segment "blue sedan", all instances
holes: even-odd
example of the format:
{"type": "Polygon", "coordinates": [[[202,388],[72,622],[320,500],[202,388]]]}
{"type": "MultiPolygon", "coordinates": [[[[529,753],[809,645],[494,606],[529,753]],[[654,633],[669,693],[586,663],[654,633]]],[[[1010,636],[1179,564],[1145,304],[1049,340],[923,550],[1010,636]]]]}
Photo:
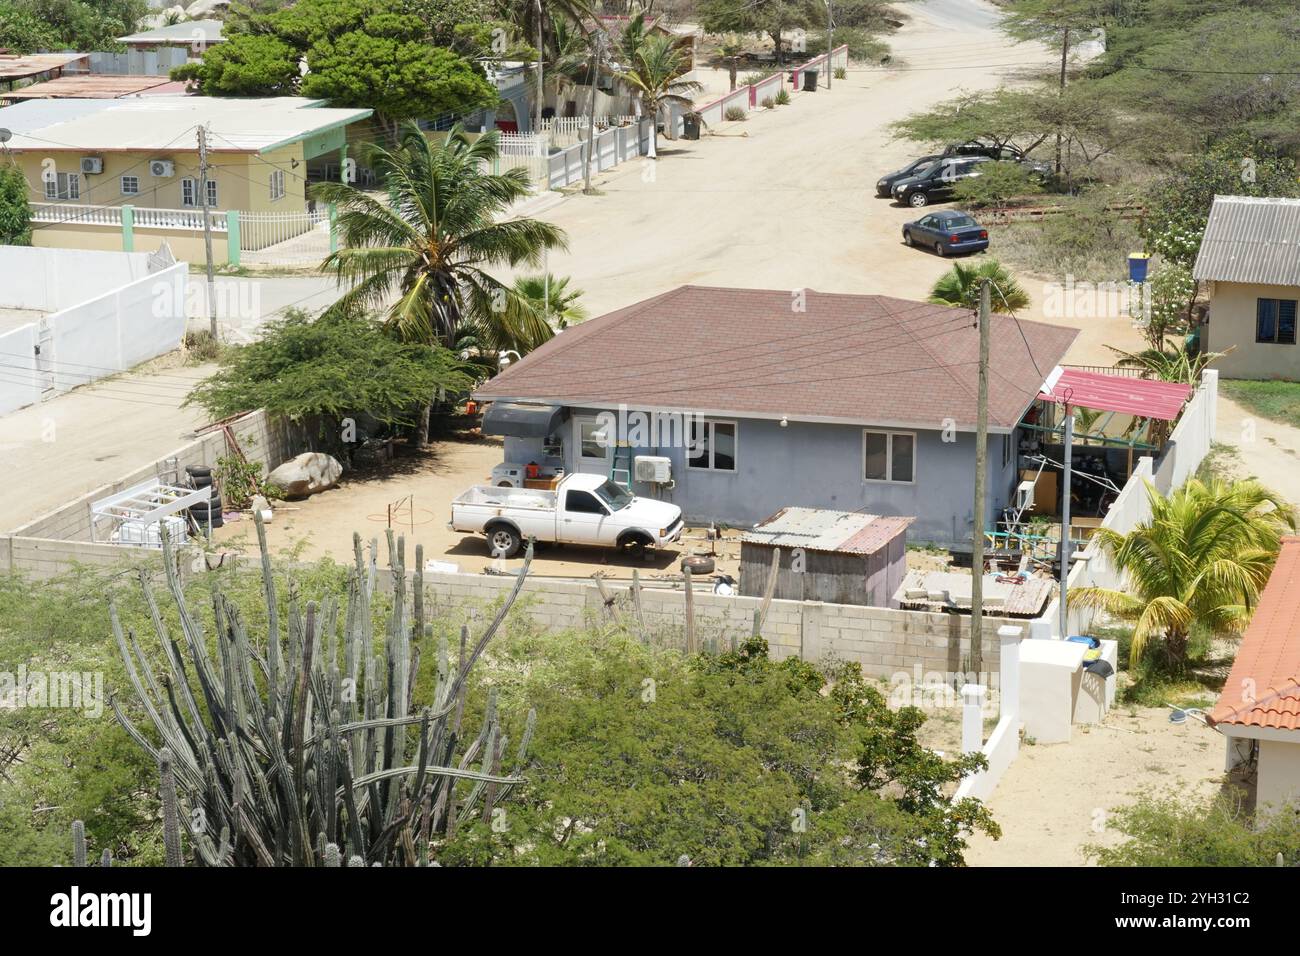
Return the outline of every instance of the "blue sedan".
{"type": "Polygon", "coordinates": [[[932,212],[918,220],[904,224],[902,241],[909,246],[919,246],[932,249],[940,256],[956,253],[977,252],[988,248],[989,242],[987,230],[980,226],[969,214],[954,210],[932,212]]]}

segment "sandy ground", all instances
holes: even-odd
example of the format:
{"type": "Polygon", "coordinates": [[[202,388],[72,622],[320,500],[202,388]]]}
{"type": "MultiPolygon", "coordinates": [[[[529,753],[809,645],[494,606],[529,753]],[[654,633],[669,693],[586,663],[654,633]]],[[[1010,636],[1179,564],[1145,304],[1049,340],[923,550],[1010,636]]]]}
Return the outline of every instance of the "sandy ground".
{"type": "Polygon", "coordinates": [[[1188,801],[1212,797],[1223,785],[1224,744],[1221,735],[1193,718],[1180,725],[1170,724],[1167,709],[1116,707],[1099,726],[1075,727],[1070,743],[1051,745],[1024,745],[987,805],[1004,832],[997,842],[980,834],[973,837],[966,859],[971,866],[1075,866],[1087,864],[1081,848],[1090,843],[1113,845],[1123,836],[1105,826],[1111,809],[1131,802],[1138,792],[1176,793],[1188,801]]]}
{"type": "Polygon", "coordinates": [[[1255,415],[1234,402],[1220,390],[1216,411],[1216,441],[1232,448],[1235,453],[1229,460],[1222,462],[1226,472],[1235,477],[1254,477],[1300,507],[1300,482],[1297,478],[1297,470],[1300,466],[1300,429],[1255,415]]]}

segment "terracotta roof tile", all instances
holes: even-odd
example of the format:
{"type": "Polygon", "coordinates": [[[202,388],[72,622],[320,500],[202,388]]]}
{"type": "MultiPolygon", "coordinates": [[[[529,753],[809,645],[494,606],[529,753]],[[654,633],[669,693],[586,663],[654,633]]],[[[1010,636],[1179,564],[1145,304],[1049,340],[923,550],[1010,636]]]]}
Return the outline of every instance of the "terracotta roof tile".
{"type": "MultiPolygon", "coordinates": [[[[632,408],[717,413],[943,429],[947,418],[966,431],[974,428],[976,415],[978,336],[970,311],[888,297],[804,292],[803,309],[791,290],[754,290],[686,286],[570,328],[479,388],[475,397],[608,407],[624,404],[632,408]]],[[[1024,321],[998,315],[991,320],[990,427],[1013,428],[1076,336],[1076,329],[1024,321]]]]}
{"type": "Polygon", "coordinates": [[[1300,731],[1300,537],[1286,537],[1283,542],[1276,564],[1245,634],[1219,700],[1209,715],[1210,724],[1228,724],[1300,731]]]}

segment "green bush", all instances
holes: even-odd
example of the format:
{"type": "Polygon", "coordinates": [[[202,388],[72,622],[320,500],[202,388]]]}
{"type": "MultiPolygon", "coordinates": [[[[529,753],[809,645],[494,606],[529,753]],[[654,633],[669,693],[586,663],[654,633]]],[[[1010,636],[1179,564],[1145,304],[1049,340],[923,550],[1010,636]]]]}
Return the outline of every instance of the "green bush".
{"type": "Polygon", "coordinates": [[[770,110],[774,108],[775,104],[774,99],[770,96],[763,98],[760,105],[765,109],[770,110]]]}
{"type": "Polygon", "coordinates": [[[777,105],[787,105],[792,101],[789,92],[784,88],[780,89],[774,97],[774,103],[777,105]]]}
{"type": "Polygon", "coordinates": [[[733,122],[745,121],[747,118],[747,112],[744,107],[737,105],[727,107],[724,116],[725,120],[733,122]]]}
{"type": "Polygon", "coordinates": [[[21,169],[13,165],[0,166],[0,244],[26,246],[31,244],[31,209],[28,197],[28,186],[21,169]]]}
{"type": "Polygon", "coordinates": [[[953,197],[958,203],[977,208],[1003,205],[1011,199],[1042,193],[1043,188],[1028,168],[1017,163],[1000,161],[980,164],[980,175],[969,179],[960,180],[953,185],[953,197]]]}
{"type": "Polygon", "coordinates": [[[1083,851],[1101,866],[1164,867],[1257,867],[1277,865],[1279,853],[1285,866],[1300,866],[1300,808],[1281,808],[1252,817],[1235,802],[1223,796],[1201,805],[1182,798],[1162,797],[1145,794],[1133,805],[1113,810],[1107,827],[1124,834],[1124,841],[1113,848],[1090,843],[1083,851]]]}

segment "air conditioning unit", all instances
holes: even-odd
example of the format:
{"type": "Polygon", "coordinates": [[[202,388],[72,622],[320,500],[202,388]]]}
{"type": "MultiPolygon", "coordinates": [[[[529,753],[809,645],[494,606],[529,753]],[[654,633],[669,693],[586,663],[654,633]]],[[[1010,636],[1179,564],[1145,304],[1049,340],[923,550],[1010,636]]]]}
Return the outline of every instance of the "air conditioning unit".
{"type": "Polygon", "coordinates": [[[99,157],[83,157],[80,161],[80,170],[82,174],[88,175],[101,174],[103,171],[103,160],[99,157]]]}
{"type": "Polygon", "coordinates": [[[671,478],[671,461],[668,457],[648,456],[636,456],[634,460],[634,477],[636,481],[661,484],[668,482],[671,478]]]}
{"type": "Polygon", "coordinates": [[[149,163],[150,175],[159,178],[169,178],[175,175],[174,162],[166,160],[154,160],[149,163]]]}
{"type": "Polygon", "coordinates": [[[1019,483],[1016,490],[1015,503],[1016,510],[1021,512],[1033,509],[1035,482],[1027,480],[1019,483]]]}

